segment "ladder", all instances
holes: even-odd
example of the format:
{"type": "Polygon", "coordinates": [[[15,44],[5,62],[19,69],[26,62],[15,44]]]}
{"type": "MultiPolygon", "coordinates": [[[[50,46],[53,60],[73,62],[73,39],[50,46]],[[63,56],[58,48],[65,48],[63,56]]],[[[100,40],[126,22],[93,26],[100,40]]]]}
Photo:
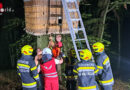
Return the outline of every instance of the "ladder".
{"type": "MultiPolygon", "coordinates": [[[[78,0],[62,0],[62,4],[64,9],[66,18],[70,32],[72,40],[74,47],[77,57],[77,58],[80,62],[79,51],[84,50],[81,48],[80,50],[77,46],[76,43],[78,42],[85,41],[85,43],[87,47],[85,48],[87,48],[91,51],[90,47],[86,33],[82,18],[81,17],[80,10],[79,12],[79,7],[77,1],[78,0]],[[80,32],[78,31],[82,32],[84,38],[78,38],[76,37],[76,33],[80,32]],[[78,14],[78,18],[73,18],[71,17],[71,13],[73,13],[74,12],[78,14]],[[74,28],[73,24],[74,22],[78,22],[80,25],[80,27],[76,28],[74,28]],[[71,8],[68,6],[71,6],[73,2],[74,6],[75,4],[75,8],[71,8]]],[[[92,55],[92,59],[93,61],[93,57],[92,55]]]]}

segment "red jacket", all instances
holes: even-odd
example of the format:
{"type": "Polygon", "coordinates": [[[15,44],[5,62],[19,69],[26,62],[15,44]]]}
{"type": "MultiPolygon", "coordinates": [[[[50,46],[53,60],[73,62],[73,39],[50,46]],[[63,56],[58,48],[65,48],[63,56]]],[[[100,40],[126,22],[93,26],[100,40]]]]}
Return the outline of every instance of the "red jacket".
{"type": "Polygon", "coordinates": [[[56,69],[55,59],[53,57],[52,60],[49,61],[45,63],[41,64],[40,63],[41,69],[41,71],[44,77],[44,79],[54,79],[58,78],[58,75],[56,69]]]}

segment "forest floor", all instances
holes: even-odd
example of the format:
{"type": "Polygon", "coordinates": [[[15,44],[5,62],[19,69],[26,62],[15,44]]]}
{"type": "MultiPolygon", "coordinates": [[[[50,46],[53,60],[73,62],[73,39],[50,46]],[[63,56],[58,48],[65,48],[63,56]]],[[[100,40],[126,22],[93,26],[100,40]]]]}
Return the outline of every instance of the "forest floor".
{"type": "MultiPolygon", "coordinates": [[[[10,70],[6,71],[0,71],[0,90],[22,90],[21,87],[21,83],[20,79],[17,75],[17,74],[15,70],[10,70]]],[[[130,83],[128,82],[124,82],[120,80],[115,80],[115,85],[113,86],[113,90],[130,90],[130,83]]],[[[62,85],[60,85],[60,90],[65,90],[67,89],[63,89],[62,86],[62,85]]],[[[65,86],[64,84],[63,86],[65,86]]]]}

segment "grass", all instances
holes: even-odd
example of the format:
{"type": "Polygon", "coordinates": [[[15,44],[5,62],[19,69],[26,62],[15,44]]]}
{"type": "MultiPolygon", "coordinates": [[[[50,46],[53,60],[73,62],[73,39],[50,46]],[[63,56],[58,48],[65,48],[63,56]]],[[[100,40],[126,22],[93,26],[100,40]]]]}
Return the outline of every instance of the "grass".
{"type": "Polygon", "coordinates": [[[113,90],[130,90],[130,82],[124,82],[119,79],[117,79],[116,78],[115,83],[113,87],[113,90]]]}
{"type": "Polygon", "coordinates": [[[7,71],[0,71],[0,90],[21,90],[21,82],[18,76],[17,75],[16,71],[14,70],[9,70],[7,71]]]}
{"type": "MultiPolygon", "coordinates": [[[[0,90],[22,90],[21,85],[21,81],[18,76],[15,70],[10,70],[6,71],[0,71],[0,90]]],[[[116,78],[115,83],[113,87],[113,90],[130,90],[130,83],[128,82],[124,82],[119,79],[117,79],[116,78]]]]}

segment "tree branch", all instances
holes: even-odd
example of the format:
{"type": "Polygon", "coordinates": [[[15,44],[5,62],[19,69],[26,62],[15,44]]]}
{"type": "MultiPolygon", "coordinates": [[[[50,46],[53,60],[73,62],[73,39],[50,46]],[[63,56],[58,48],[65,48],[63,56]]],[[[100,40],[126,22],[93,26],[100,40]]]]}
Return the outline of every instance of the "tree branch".
{"type": "Polygon", "coordinates": [[[113,5],[107,12],[107,13],[114,9],[117,5],[128,4],[130,4],[130,1],[124,2],[119,2],[115,1],[117,2],[113,2],[112,1],[113,5]],[[115,3],[115,4],[114,5],[114,3],[115,3]]]}

